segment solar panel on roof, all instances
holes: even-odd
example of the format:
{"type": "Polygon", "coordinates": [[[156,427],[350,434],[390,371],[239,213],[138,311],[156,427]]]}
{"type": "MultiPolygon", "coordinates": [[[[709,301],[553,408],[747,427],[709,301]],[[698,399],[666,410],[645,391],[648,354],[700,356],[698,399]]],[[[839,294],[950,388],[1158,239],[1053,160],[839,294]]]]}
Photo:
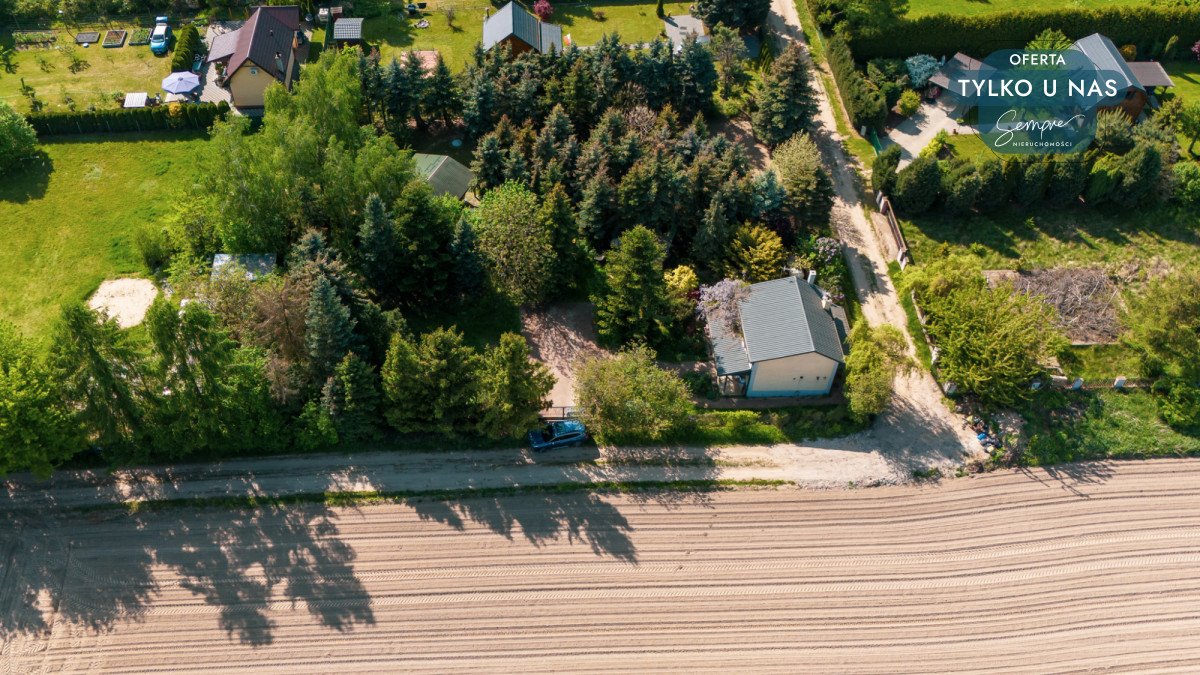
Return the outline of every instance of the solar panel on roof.
{"type": "Polygon", "coordinates": [[[336,20],[333,30],[333,36],[335,40],[359,40],[362,36],[362,26],[363,20],[360,18],[345,18],[336,20]]]}

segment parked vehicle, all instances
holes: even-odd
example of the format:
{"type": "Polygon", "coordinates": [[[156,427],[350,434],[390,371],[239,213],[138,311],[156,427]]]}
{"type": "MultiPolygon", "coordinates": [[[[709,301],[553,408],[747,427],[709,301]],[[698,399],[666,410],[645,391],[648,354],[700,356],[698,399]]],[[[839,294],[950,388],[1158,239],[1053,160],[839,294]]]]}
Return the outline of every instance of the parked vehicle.
{"type": "Polygon", "coordinates": [[[164,55],[168,52],[172,36],[172,33],[168,17],[164,16],[158,16],[155,21],[155,26],[150,39],[150,47],[153,54],[160,56],[164,55]]]}
{"type": "Polygon", "coordinates": [[[584,424],[577,420],[554,421],[544,426],[529,432],[528,437],[531,449],[538,451],[581,445],[587,439],[587,432],[584,424]]]}

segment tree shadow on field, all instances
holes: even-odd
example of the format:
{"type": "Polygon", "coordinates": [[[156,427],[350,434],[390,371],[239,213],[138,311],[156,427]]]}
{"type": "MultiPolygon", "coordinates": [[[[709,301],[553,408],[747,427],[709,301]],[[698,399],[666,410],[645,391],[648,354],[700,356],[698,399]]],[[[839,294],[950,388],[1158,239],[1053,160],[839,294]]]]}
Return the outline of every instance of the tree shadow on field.
{"type": "Polygon", "coordinates": [[[201,597],[215,610],[217,623],[230,637],[248,646],[261,646],[273,642],[272,602],[303,606],[324,627],[341,632],[375,623],[370,597],[353,570],[354,549],[338,537],[337,516],[323,504],[238,510],[218,509],[181,509],[132,515],[113,511],[23,522],[10,515],[0,539],[0,563],[0,637],[6,644],[18,634],[45,635],[51,631],[55,616],[102,633],[123,622],[137,621],[172,584],[155,578],[154,567],[163,567],[179,577],[177,585],[201,597]]]}
{"type": "Polygon", "coordinates": [[[34,156],[22,162],[0,180],[0,202],[24,203],[33,200],[41,199],[45,195],[54,166],[53,160],[43,151],[39,150],[34,156]]]}

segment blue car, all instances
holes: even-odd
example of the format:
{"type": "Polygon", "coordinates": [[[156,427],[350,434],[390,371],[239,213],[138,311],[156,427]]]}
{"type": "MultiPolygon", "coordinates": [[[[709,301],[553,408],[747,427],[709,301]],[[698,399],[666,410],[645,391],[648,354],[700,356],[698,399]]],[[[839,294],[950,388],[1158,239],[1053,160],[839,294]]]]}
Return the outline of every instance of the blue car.
{"type": "Polygon", "coordinates": [[[576,420],[565,420],[552,422],[528,433],[528,439],[532,450],[539,451],[580,445],[587,439],[587,432],[583,423],[576,420]]]}
{"type": "Polygon", "coordinates": [[[153,54],[160,56],[165,55],[168,51],[172,34],[168,17],[161,16],[156,18],[156,24],[151,35],[150,42],[150,48],[153,54]]]}

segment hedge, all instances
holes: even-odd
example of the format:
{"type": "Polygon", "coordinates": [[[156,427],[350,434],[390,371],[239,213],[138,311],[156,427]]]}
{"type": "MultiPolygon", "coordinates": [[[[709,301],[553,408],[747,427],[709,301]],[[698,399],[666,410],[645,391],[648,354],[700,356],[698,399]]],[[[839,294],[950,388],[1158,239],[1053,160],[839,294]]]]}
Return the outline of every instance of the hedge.
{"type": "Polygon", "coordinates": [[[176,37],[176,42],[172,59],[172,72],[183,72],[191,70],[195,54],[203,47],[197,28],[190,23],[181,28],[176,37]]]}
{"type": "Polygon", "coordinates": [[[882,129],[887,117],[887,104],[881,92],[869,86],[862,74],[858,71],[854,57],[843,39],[836,35],[828,38],[826,53],[827,60],[851,121],[857,131],[864,127],[882,129]]]}
{"type": "Polygon", "coordinates": [[[1172,36],[1179,36],[1176,56],[1183,57],[1200,36],[1200,6],[1136,6],[1098,9],[1076,9],[1066,8],[1040,11],[1022,10],[975,16],[965,16],[940,14],[902,20],[877,35],[852,36],[849,47],[861,63],[877,58],[903,58],[920,53],[949,57],[959,51],[980,59],[998,49],[1021,48],[1046,28],[1056,28],[1074,40],[1098,32],[1107,36],[1117,45],[1133,44],[1138,46],[1138,59],[1158,58],[1163,47],[1172,36]]]}
{"type": "Polygon", "coordinates": [[[229,110],[227,102],[214,103],[168,105],[140,108],[69,112],[42,112],[28,114],[27,119],[40,137],[54,135],[142,131],[172,129],[208,129],[216,119],[224,117],[229,110]],[[170,114],[173,107],[178,111],[175,115],[170,114]]]}

